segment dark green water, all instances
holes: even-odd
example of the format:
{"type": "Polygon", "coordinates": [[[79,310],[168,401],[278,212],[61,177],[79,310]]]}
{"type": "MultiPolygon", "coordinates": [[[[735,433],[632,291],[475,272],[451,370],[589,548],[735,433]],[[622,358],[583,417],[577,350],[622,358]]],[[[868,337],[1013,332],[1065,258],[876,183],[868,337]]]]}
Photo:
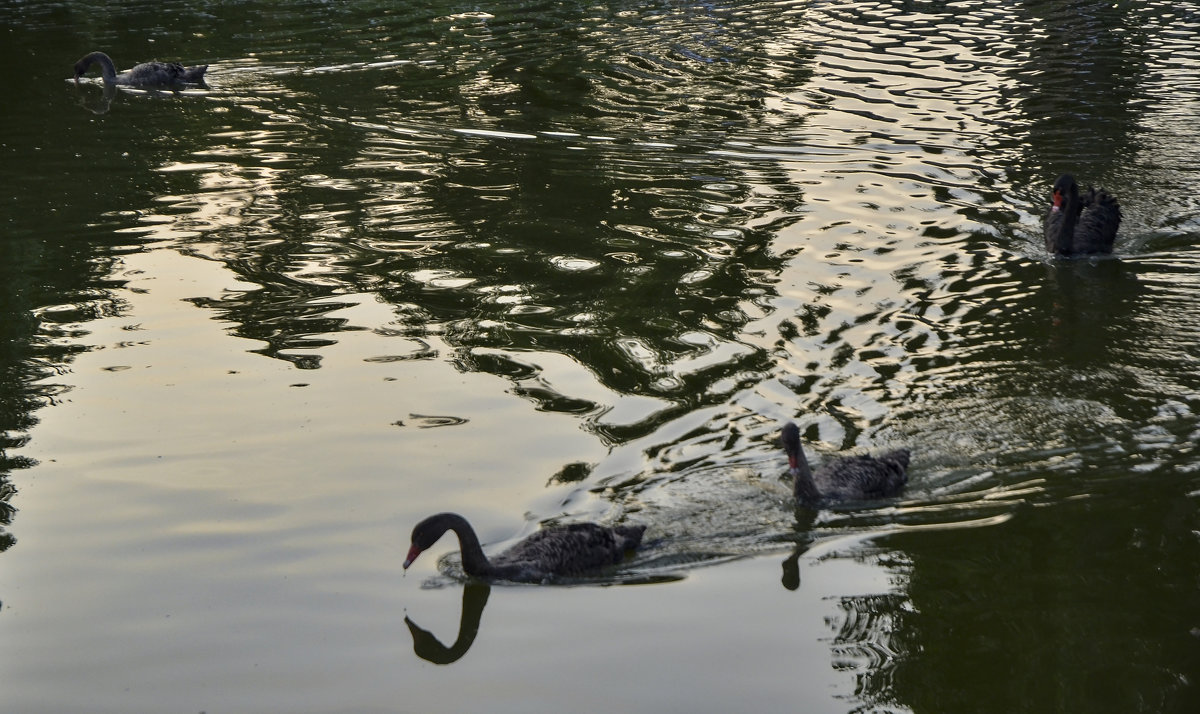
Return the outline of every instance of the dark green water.
{"type": "Polygon", "coordinates": [[[1200,7],[1166,2],[558,3],[49,3],[0,1],[5,127],[0,146],[0,709],[17,712],[748,711],[1193,712],[1200,708],[1200,124],[1200,7]],[[573,587],[463,586],[449,537],[402,576],[411,525],[437,510],[461,511],[496,546],[551,520],[644,522],[649,546],[614,574],[573,587]],[[793,508],[774,436],[787,419],[800,424],[812,456],[905,444],[916,454],[903,498],[812,513],[793,508]],[[1039,228],[1054,177],[1066,170],[1117,195],[1125,216],[1112,259],[1047,261],[1039,228]],[[209,65],[208,86],[179,92],[104,91],[97,81],[69,82],[75,59],[105,49],[122,68],[151,58],[209,65]]]}

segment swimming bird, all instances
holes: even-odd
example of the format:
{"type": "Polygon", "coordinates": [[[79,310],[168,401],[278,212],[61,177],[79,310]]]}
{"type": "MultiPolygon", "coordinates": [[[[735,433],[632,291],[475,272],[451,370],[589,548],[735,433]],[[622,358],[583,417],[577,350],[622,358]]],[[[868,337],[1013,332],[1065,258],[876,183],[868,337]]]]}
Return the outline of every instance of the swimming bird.
{"type": "Polygon", "coordinates": [[[863,455],[834,458],[823,462],[815,474],[811,470],[801,445],[799,428],[793,423],[789,423],[781,430],[780,441],[789,458],[789,473],[794,477],[794,493],[798,503],[810,507],[816,507],[831,502],[885,498],[899,494],[907,482],[907,469],[910,457],[909,449],[900,449],[888,452],[876,457],[863,455]]]}
{"type": "Polygon", "coordinates": [[[178,63],[150,62],[139,64],[124,72],[117,73],[113,62],[109,56],[102,52],[90,52],[75,64],[74,71],[75,81],[78,82],[81,76],[95,63],[99,65],[104,83],[108,85],[122,85],[138,87],[174,87],[186,84],[203,84],[208,65],[186,67],[178,63]]]}
{"type": "Polygon", "coordinates": [[[484,554],[477,536],[465,518],[455,513],[440,513],[425,519],[415,526],[412,533],[412,544],[403,566],[406,570],[421,553],[435,543],[448,531],[454,531],[460,542],[463,568],[468,575],[496,579],[529,582],[540,582],[559,575],[577,575],[618,563],[622,560],[626,552],[638,548],[645,529],[645,525],[608,527],[592,523],[579,523],[553,526],[537,531],[491,560],[484,554]]]}
{"type": "Polygon", "coordinates": [[[1122,215],[1117,200],[1103,189],[1095,189],[1089,186],[1086,194],[1080,195],[1078,186],[1072,174],[1064,174],[1055,182],[1052,192],[1052,204],[1044,219],[1044,234],[1047,251],[1059,256],[1070,256],[1111,253],[1122,215]]]}

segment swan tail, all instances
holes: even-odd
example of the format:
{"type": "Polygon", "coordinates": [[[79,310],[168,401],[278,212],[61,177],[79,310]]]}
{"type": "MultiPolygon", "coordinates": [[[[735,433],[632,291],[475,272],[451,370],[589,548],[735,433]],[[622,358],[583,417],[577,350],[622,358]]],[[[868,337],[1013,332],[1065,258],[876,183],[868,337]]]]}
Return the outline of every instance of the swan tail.
{"type": "Polygon", "coordinates": [[[637,525],[635,526],[617,526],[613,528],[614,532],[623,540],[623,549],[626,551],[637,549],[641,543],[646,527],[645,525],[637,525]]]}
{"type": "Polygon", "coordinates": [[[184,82],[199,84],[204,82],[204,76],[207,69],[208,65],[185,67],[181,75],[184,82]]]}

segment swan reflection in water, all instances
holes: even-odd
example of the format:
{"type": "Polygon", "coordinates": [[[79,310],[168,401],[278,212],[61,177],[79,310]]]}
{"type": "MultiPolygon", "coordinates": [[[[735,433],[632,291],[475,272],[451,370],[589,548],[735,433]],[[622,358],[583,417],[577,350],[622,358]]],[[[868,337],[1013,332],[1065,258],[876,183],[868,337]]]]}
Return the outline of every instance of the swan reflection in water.
{"type": "Polygon", "coordinates": [[[420,627],[406,615],[405,621],[413,640],[414,653],[419,657],[432,663],[441,665],[450,664],[461,658],[471,647],[478,633],[483,610],[490,594],[491,587],[485,582],[472,580],[464,585],[459,628],[457,637],[452,645],[448,647],[430,632],[420,627]]]}
{"type": "Polygon", "coordinates": [[[641,543],[645,525],[608,527],[590,523],[579,523],[546,527],[534,533],[490,561],[485,554],[474,531],[466,520],[457,514],[442,513],[423,520],[414,528],[411,547],[404,563],[405,571],[418,556],[448,531],[454,532],[460,543],[463,570],[470,578],[464,585],[459,631],[455,643],[447,648],[438,638],[406,616],[405,622],[413,639],[414,652],[419,657],[435,664],[450,664],[461,658],[469,649],[477,636],[483,610],[492,589],[485,578],[538,583],[557,580],[562,576],[577,575],[616,564],[641,543]]]}
{"type": "MultiPolygon", "coordinates": [[[[104,84],[100,86],[101,92],[99,99],[92,102],[90,96],[94,90],[85,89],[81,84],[76,90],[79,105],[96,115],[104,115],[110,111],[112,103],[121,92],[159,97],[177,97],[186,95],[181,93],[178,88],[128,87],[112,84],[104,84]]],[[[207,89],[207,85],[198,85],[188,89],[187,94],[203,93],[207,89]]]]}

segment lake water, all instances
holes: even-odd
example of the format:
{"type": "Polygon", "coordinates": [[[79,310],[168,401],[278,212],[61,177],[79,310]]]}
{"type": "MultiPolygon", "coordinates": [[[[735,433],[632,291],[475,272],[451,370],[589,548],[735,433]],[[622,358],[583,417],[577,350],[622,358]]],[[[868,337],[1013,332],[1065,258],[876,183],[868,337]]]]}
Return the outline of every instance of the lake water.
{"type": "Polygon", "coordinates": [[[0,168],[0,709],[15,712],[1133,712],[1197,712],[1200,694],[1200,5],[1183,2],[533,2],[55,3],[0,0],[0,58],[6,66],[0,168]],[[450,536],[403,572],[411,526],[432,512],[462,512],[493,550],[550,522],[645,523],[647,546],[612,573],[567,585],[485,585],[462,578],[450,536]],[[776,434],[788,419],[799,423],[811,457],[907,445],[915,453],[903,497],[812,512],[794,507],[776,434]],[[1125,215],[1113,258],[1048,261],[1039,229],[1054,178],[1068,171],[1117,195],[1125,215]],[[178,92],[104,91],[97,79],[70,82],[74,61],[99,48],[124,68],[151,58],[209,65],[207,86],[178,92]]]}

